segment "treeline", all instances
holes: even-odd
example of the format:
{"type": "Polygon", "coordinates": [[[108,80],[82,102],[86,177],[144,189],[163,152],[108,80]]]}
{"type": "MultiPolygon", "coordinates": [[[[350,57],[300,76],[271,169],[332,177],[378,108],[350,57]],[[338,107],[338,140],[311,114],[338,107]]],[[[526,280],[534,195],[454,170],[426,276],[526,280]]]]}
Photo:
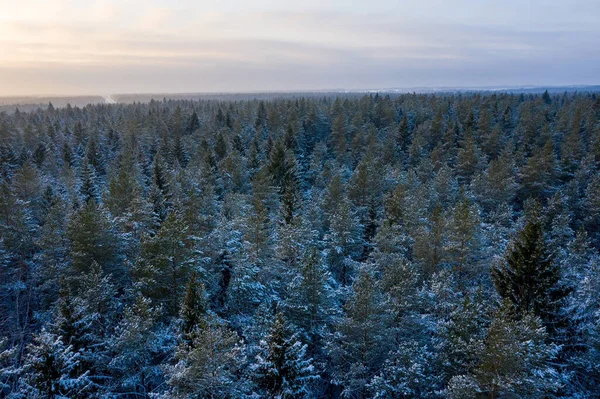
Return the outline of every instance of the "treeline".
{"type": "Polygon", "coordinates": [[[15,398],[542,398],[599,398],[600,394],[600,100],[594,94],[542,95],[375,95],[232,101],[174,101],[41,109],[0,115],[0,397],[15,398]]]}

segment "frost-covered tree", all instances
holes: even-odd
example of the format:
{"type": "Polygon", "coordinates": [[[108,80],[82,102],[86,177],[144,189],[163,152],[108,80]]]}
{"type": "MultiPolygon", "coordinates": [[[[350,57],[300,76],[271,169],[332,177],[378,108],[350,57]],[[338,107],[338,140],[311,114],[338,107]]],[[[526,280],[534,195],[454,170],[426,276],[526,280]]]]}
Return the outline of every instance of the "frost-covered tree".
{"type": "Polygon", "coordinates": [[[197,259],[196,251],[189,239],[188,228],[177,213],[171,212],[164,222],[155,236],[145,236],[142,240],[140,254],[132,271],[132,276],[144,295],[164,305],[167,313],[171,315],[176,314],[179,302],[184,292],[183,287],[192,271],[201,271],[201,267],[197,259]]]}
{"type": "Polygon", "coordinates": [[[298,340],[297,335],[292,332],[285,319],[280,311],[276,316],[266,337],[259,344],[258,352],[250,368],[260,394],[267,398],[279,399],[306,398],[313,397],[312,386],[319,378],[312,364],[312,360],[306,356],[307,345],[298,340]]]}
{"type": "Polygon", "coordinates": [[[106,272],[121,276],[124,272],[119,263],[120,257],[120,245],[110,217],[102,206],[94,201],[88,201],[74,214],[68,226],[67,235],[70,241],[70,253],[72,261],[72,268],[73,278],[89,272],[93,261],[97,262],[106,272]]]}
{"type": "Polygon", "coordinates": [[[433,398],[437,396],[435,389],[439,384],[439,376],[434,373],[434,361],[435,355],[432,349],[415,341],[407,341],[399,344],[397,348],[391,352],[389,357],[385,362],[380,373],[373,377],[368,386],[373,398],[396,398],[400,399],[407,398],[433,398]]]}
{"type": "Polygon", "coordinates": [[[90,391],[93,385],[88,376],[89,372],[80,368],[80,353],[74,350],[72,346],[63,342],[62,337],[43,330],[33,338],[32,342],[27,349],[27,353],[22,367],[23,371],[21,387],[20,391],[24,397],[45,399],[74,398],[90,398],[90,391]]]}
{"type": "Polygon", "coordinates": [[[560,389],[560,382],[556,370],[551,366],[551,362],[556,356],[559,348],[553,344],[547,344],[547,335],[540,319],[529,313],[517,320],[509,307],[506,306],[497,311],[488,330],[480,353],[478,353],[479,363],[472,374],[454,376],[448,386],[448,396],[452,398],[469,398],[481,396],[492,399],[502,397],[518,396],[532,398],[544,398],[560,389]]]}
{"type": "Polygon", "coordinates": [[[285,304],[289,318],[300,330],[303,341],[309,344],[309,354],[315,354],[321,349],[328,330],[332,323],[337,311],[335,293],[331,285],[332,281],[331,275],[328,271],[317,248],[307,248],[297,273],[290,282],[288,288],[289,296],[285,304]]]}
{"type": "Polygon", "coordinates": [[[373,277],[367,270],[361,270],[351,288],[351,292],[345,302],[344,313],[335,326],[335,331],[329,346],[329,355],[331,359],[333,383],[342,387],[342,396],[349,398],[368,398],[368,385],[372,378],[380,372],[391,344],[391,338],[389,332],[389,322],[382,295],[378,290],[373,277]]]}
{"type": "Polygon", "coordinates": [[[244,352],[244,347],[237,334],[226,327],[215,323],[211,323],[195,333],[191,342],[180,344],[177,349],[175,356],[177,362],[172,366],[166,366],[167,381],[171,388],[171,393],[166,397],[181,398],[227,398],[240,397],[248,391],[248,383],[243,375],[243,368],[245,363],[244,352]]]}
{"type": "Polygon", "coordinates": [[[109,365],[110,374],[120,377],[114,380],[109,392],[115,395],[149,398],[151,393],[160,393],[164,383],[164,373],[161,365],[168,357],[174,346],[174,338],[172,333],[164,326],[159,321],[161,310],[153,306],[151,301],[138,294],[133,304],[124,308],[122,317],[108,343],[112,356],[109,365]]]}
{"type": "Polygon", "coordinates": [[[568,291],[562,284],[560,267],[554,260],[552,250],[548,246],[541,221],[538,217],[533,216],[518,234],[507,252],[504,262],[492,270],[493,282],[500,296],[511,304],[516,312],[521,313],[531,312],[540,317],[551,334],[555,334],[563,324],[561,310],[568,291]]]}

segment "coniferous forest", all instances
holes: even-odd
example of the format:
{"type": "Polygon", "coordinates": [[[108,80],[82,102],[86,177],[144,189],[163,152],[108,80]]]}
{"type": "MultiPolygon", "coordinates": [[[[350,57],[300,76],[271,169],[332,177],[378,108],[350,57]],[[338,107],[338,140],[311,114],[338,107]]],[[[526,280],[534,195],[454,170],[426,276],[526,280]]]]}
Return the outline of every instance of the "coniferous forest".
{"type": "Polygon", "coordinates": [[[492,398],[600,398],[600,97],[585,93],[545,94],[488,93],[273,96],[269,99],[167,100],[144,103],[54,107],[0,113],[0,398],[281,398],[492,398]]]}

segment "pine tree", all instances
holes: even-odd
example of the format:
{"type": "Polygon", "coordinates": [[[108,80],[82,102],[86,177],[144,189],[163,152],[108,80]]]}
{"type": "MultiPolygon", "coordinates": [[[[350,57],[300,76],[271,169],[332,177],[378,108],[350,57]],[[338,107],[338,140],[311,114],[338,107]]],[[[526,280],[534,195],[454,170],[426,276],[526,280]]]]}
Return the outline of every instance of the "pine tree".
{"type": "Polygon", "coordinates": [[[408,320],[414,315],[414,311],[419,307],[418,298],[418,284],[420,277],[414,265],[408,262],[403,256],[396,253],[385,253],[378,251],[374,254],[375,263],[374,265],[381,279],[379,283],[384,297],[386,309],[390,311],[394,319],[395,341],[399,341],[401,336],[406,334],[411,328],[412,321],[408,320]]]}
{"type": "Polygon", "coordinates": [[[40,209],[42,193],[40,174],[32,162],[28,160],[17,170],[12,181],[13,190],[18,199],[27,204],[32,210],[32,215],[39,224],[41,224],[43,215],[40,214],[41,209],[40,209]]]}
{"type": "Polygon", "coordinates": [[[404,203],[406,199],[405,187],[401,184],[398,184],[392,192],[388,194],[384,204],[385,212],[385,219],[387,224],[392,225],[401,225],[403,222],[403,218],[405,210],[405,205],[404,203]]]}
{"type": "Polygon", "coordinates": [[[541,150],[535,152],[532,156],[527,159],[526,165],[524,165],[519,174],[522,187],[521,191],[524,198],[545,198],[550,196],[554,189],[553,185],[556,172],[556,157],[552,141],[548,140],[541,150]]]}
{"type": "Polygon", "coordinates": [[[490,161],[484,181],[480,190],[482,191],[481,200],[489,208],[493,208],[504,202],[509,203],[513,200],[518,188],[515,177],[516,168],[514,162],[514,156],[509,149],[505,149],[498,158],[490,161]]]}
{"type": "Polygon", "coordinates": [[[421,228],[418,235],[415,239],[414,254],[423,264],[423,270],[425,275],[431,275],[437,272],[440,266],[446,259],[446,221],[442,207],[438,203],[431,213],[427,226],[421,228]]]}

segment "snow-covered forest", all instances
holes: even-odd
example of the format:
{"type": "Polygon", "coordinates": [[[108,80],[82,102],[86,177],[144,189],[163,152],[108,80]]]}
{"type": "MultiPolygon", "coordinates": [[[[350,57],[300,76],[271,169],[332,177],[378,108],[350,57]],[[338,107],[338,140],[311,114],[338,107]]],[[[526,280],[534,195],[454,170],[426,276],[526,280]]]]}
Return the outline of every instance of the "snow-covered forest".
{"type": "Polygon", "coordinates": [[[166,100],[147,103],[90,105],[0,113],[0,398],[358,398],[600,398],[600,98],[593,94],[545,94],[346,94],[259,100],[166,100]]]}

